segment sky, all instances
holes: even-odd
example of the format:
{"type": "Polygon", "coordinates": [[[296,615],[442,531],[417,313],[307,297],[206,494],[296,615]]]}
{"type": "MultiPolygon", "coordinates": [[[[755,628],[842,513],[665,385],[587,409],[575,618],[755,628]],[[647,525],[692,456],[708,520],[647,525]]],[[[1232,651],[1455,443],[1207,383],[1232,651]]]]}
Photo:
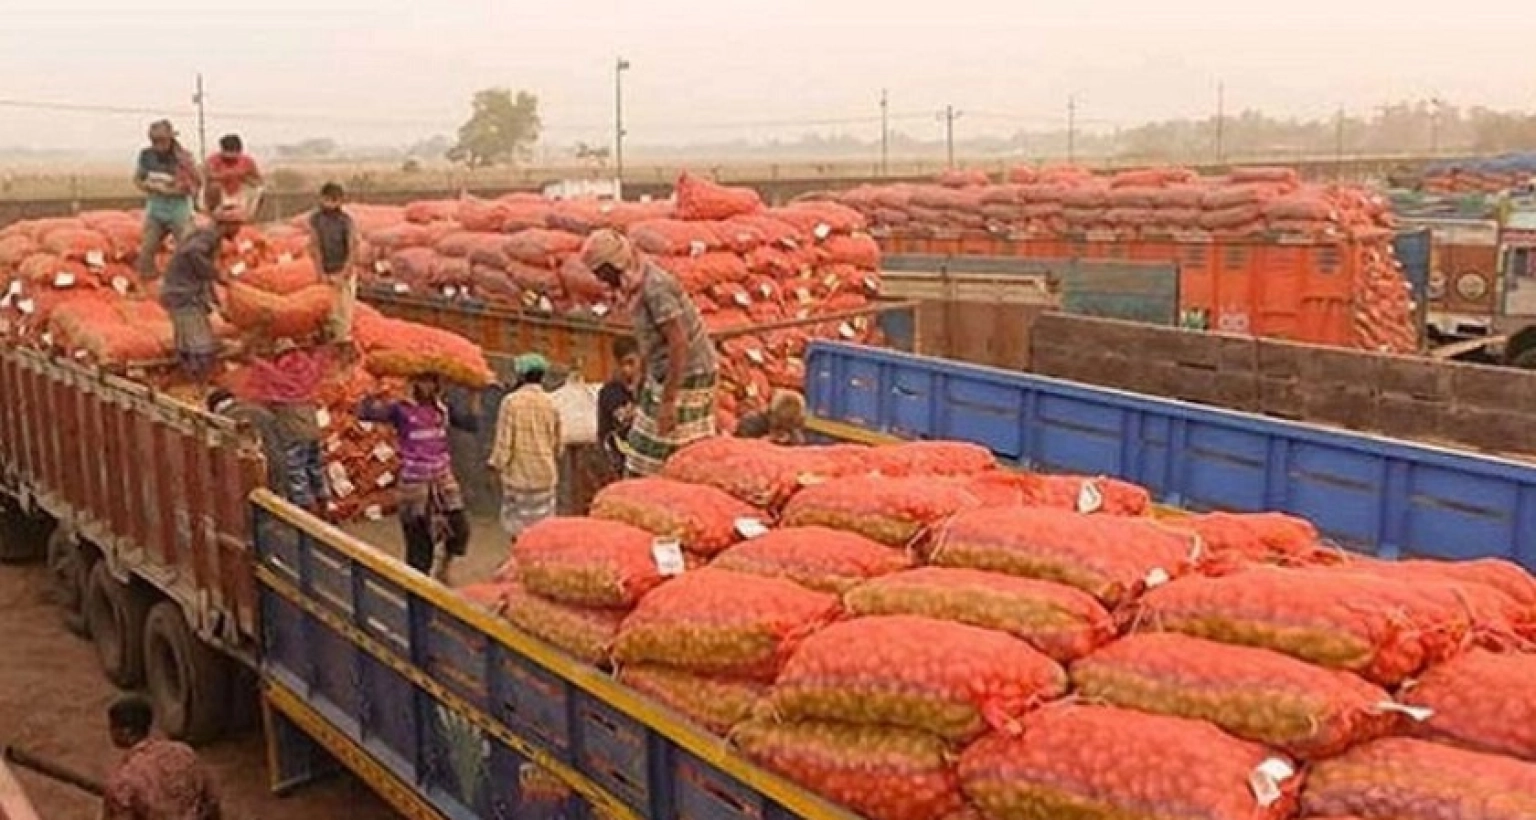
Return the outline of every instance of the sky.
{"type": "Polygon", "coordinates": [[[650,144],[796,137],[808,131],[878,135],[879,91],[888,90],[893,129],[937,139],[943,129],[935,114],[948,104],[961,111],[957,132],[993,135],[1063,126],[1069,97],[1076,97],[1080,126],[1099,129],[1215,112],[1218,83],[1224,87],[1227,111],[1254,108],[1281,115],[1324,116],[1342,107],[1361,113],[1386,102],[1431,98],[1503,109],[1536,108],[1536,17],[1526,4],[1493,0],[1478,3],[1290,0],[1284,3],[1118,0],[1065,2],[968,0],[900,4],[862,0],[434,0],[269,0],[250,3],[4,0],[0,28],[0,146],[102,151],[140,141],[151,111],[174,117],[185,134],[194,134],[191,98],[196,73],[205,75],[210,137],[234,129],[259,146],[324,135],[353,144],[400,145],[455,129],[476,89],[499,84],[539,94],[548,142],[607,144],[612,135],[615,61],[621,54],[633,67],[623,75],[627,140],[650,144]],[[123,113],[29,110],[13,102],[118,107],[123,113]]]}

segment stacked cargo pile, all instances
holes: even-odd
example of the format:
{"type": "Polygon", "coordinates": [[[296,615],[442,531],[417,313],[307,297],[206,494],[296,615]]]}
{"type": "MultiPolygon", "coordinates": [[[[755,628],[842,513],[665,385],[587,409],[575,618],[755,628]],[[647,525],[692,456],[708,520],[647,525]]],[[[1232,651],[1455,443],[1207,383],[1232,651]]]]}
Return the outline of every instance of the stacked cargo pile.
{"type": "MultiPolygon", "coordinates": [[[[538,315],[627,324],[626,307],[612,304],[612,294],[580,261],[577,254],[586,236],[597,229],[619,229],[664,268],[676,275],[699,307],[711,333],[864,309],[879,292],[879,250],[856,211],[830,203],[805,203],[783,208],[766,208],[753,190],[723,187],[686,174],[679,179],[674,201],[620,204],[593,200],[549,201],[530,194],[512,194],[499,199],[420,202],[397,209],[369,209],[363,222],[362,277],[366,284],[398,294],[493,306],[538,315]]],[[[721,426],[729,431],[740,414],[764,406],[774,388],[803,389],[803,352],[812,337],[872,342],[877,330],[864,318],[737,336],[722,346],[721,426]]]]}
{"type": "Polygon", "coordinates": [[[1182,168],[1152,168],[1100,176],[1072,166],[1041,169],[1016,168],[1004,184],[992,184],[983,176],[950,173],[931,185],[864,186],[840,193],[815,195],[849,206],[866,215],[875,231],[926,238],[984,231],[1013,238],[1155,243],[1169,249],[1161,253],[1171,261],[1176,244],[1209,242],[1347,244],[1362,253],[1361,274],[1352,281],[1352,346],[1375,351],[1407,353],[1415,350],[1417,337],[1408,284],[1391,248],[1393,221],[1388,203],[1363,188],[1303,183],[1290,168],[1240,168],[1223,177],[1204,177],[1182,168]]]}
{"type": "MultiPolygon", "coordinates": [[[[169,316],[157,301],[158,283],[142,283],[136,269],[143,216],[126,212],[87,212],[76,218],[23,221],[0,230],[0,339],[128,372],[196,404],[202,399],[173,366],[173,334],[169,316]]],[[[494,380],[481,352],[466,340],[441,330],[385,319],[365,307],[359,307],[354,329],[363,367],[333,361],[320,389],[321,418],[335,513],[341,519],[383,515],[393,506],[393,484],[398,465],[390,431],[356,421],[358,401],[365,395],[400,396],[402,378],[427,370],[446,373],[459,383],[479,388],[494,380]]],[[[288,226],[272,226],[263,231],[249,226],[222,246],[216,265],[231,278],[223,294],[224,317],[214,317],[215,333],[231,344],[238,338],[261,347],[281,337],[308,345],[319,339],[332,306],[333,294],[304,257],[307,235],[288,226]]],[[[243,398],[260,400],[234,344],[216,381],[243,398]]],[[[170,253],[162,249],[156,267],[163,271],[170,253]]]]}
{"type": "MultiPolygon", "coordinates": [[[[1536,579],[1507,562],[1386,562],[1350,557],[1324,545],[1310,523],[1280,514],[1155,517],[1141,488],[1102,479],[1026,475],[1000,471],[983,450],[955,442],[782,449],[759,441],[712,439],[678,453],[660,478],[615,485],[594,507],[600,519],[563,519],[536,526],[515,546],[501,583],[473,594],[493,601],[546,578],[543,536],[559,534],[572,584],[618,583],[624,597],[606,597],[605,645],[580,654],[742,749],[750,757],[873,820],[1180,817],[1212,820],[1353,817],[1369,820],[1512,820],[1536,816],[1536,698],[1529,686],[1536,655],[1522,653],[1536,632],[1536,579]],[[605,534],[624,527],[623,545],[605,534]]],[[[558,622],[521,620],[522,629],[564,646],[558,622]]]]}
{"type": "Polygon", "coordinates": [[[1477,194],[1495,194],[1528,184],[1536,177],[1536,154],[1526,153],[1508,155],[1487,159],[1451,161],[1432,165],[1425,171],[1420,188],[1426,193],[1442,195],[1477,194]]]}

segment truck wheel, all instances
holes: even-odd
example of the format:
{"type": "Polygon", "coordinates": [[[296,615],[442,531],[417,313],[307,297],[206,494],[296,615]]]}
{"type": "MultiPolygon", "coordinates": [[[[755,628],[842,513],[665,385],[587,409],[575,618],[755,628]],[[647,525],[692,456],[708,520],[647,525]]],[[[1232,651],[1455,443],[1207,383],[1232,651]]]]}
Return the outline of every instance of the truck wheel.
{"type": "Polygon", "coordinates": [[[45,554],[47,533],[46,528],[49,519],[39,515],[30,515],[10,496],[0,496],[0,563],[22,563],[36,560],[45,554]]]}
{"type": "Polygon", "coordinates": [[[143,650],[146,684],[159,726],[171,738],[193,744],[203,744],[216,739],[224,731],[227,701],[230,690],[228,662],[194,635],[185,622],[180,607],[173,601],[161,601],[151,609],[145,623],[143,650]]]}
{"type": "Polygon", "coordinates": [[[1532,347],[1520,352],[1509,361],[1512,367],[1531,370],[1536,370],[1536,347],[1532,347]]]}
{"type": "Polygon", "coordinates": [[[138,686],[143,680],[143,630],[147,611],[151,602],[147,594],[129,584],[121,583],[111,576],[104,561],[97,561],[89,573],[85,601],[86,624],[97,650],[98,660],[106,676],[120,688],[128,689],[138,686]]]}
{"type": "Polygon", "coordinates": [[[90,566],[86,554],[67,529],[61,526],[56,528],[48,538],[46,554],[53,595],[60,609],[64,625],[74,634],[88,636],[84,608],[90,566]]]}

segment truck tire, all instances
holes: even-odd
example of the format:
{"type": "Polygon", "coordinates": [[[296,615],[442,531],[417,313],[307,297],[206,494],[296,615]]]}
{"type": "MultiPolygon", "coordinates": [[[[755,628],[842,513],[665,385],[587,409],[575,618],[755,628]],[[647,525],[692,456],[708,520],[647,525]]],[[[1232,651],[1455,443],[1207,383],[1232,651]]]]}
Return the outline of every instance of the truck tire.
{"type": "Polygon", "coordinates": [[[46,557],[54,600],[60,608],[63,625],[72,632],[83,637],[88,636],[84,608],[90,565],[87,555],[73,536],[65,527],[60,526],[54,529],[47,542],[46,557]]]}
{"type": "Polygon", "coordinates": [[[46,550],[47,528],[50,521],[46,516],[27,512],[12,497],[0,495],[0,563],[23,563],[33,561],[44,556],[46,550]]]}
{"type": "Polygon", "coordinates": [[[1536,370],[1536,347],[1531,347],[1520,352],[1510,360],[1510,366],[1517,368],[1531,370],[1536,370]]]}
{"type": "Polygon", "coordinates": [[[173,739],[197,745],[215,740],[223,733],[230,689],[229,662],[196,637],[187,625],[179,606],[174,601],[160,601],[150,610],[143,629],[143,651],[146,688],[161,730],[173,739]]]}
{"type": "Polygon", "coordinates": [[[106,676],[120,688],[131,689],[142,683],[144,667],[143,648],[143,630],[147,611],[151,603],[149,596],[142,590],[115,580],[108,571],[105,561],[97,561],[89,572],[85,600],[86,626],[96,647],[99,662],[106,676]]]}

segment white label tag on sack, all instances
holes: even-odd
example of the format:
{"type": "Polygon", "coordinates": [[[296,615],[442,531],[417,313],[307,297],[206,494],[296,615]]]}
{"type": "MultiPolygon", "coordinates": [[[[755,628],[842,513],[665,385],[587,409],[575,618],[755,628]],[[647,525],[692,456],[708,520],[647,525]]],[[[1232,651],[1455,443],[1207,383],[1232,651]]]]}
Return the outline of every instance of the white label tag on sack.
{"type": "Polygon", "coordinates": [[[832,231],[831,226],[825,223],[818,223],[812,233],[818,241],[825,241],[831,235],[832,231]]]}
{"type": "Polygon", "coordinates": [[[835,289],[839,286],[840,282],[837,275],[828,273],[822,280],[824,286],[830,289],[835,289]]]}
{"type": "Polygon", "coordinates": [[[87,265],[93,268],[101,268],[106,265],[104,253],[98,249],[87,252],[85,259],[87,265]]]}
{"type": "Polygon", "coordinates": [[[248,253],[254,248],[254,244],[248,239],[242,239],[238,241],[236,246],[239,253],[248,253]]]}
{"type": "Polygon", "coordinates": [[[742,308],[750,307],[751,303],[751,300],[748,294],[744,292],[738,292],[733,296],[733,301],[742,308]]]}
{"type": "Polygon", "coordinates": [[[863,281],[865,289],[872,294],[878,294],[880,290],[880,280],[873,276],[866,276],[863,281]]]}
{"type": "Polygon", "coordinates": [[[375,423],[367,421],[361,421],[357,424],[361,430],[365,432],[372,432],[375,428],[375,423]]]}
{"type": "Polygon", "coordinates": [[[129,282],[124,276],[114,276],[111,281],[111,287],[120,295],[126,295],[129,291],[129,282]]]}
{"type": "Polygon", "coordinates": [[[746,351],[747,358],[753,363],[759,365],[763,365],[765,362],[764,354],[759,349],[750,349],[746,351]]]}
{"type": "Polygon", "coordinates": [[[331,485],[334,493],[338,498],[346,498],[352,495],[356,492],[356,486],[348,479],[345,478],[339,481],[333,481],[331,485]]]}
{"type": "Polygon", "coordinates": [[[395,477],[393,473],[389,472],[385,472],[378,477],[375,482],[376,486],[382,489],[391,486],[395,481],[395,477]]]}
{"type": "Polygon", "coordinates": [[[745,389],[745,393],[748,397],[755,398],[759,396],[759,391],[757,385],[749,382],[745,389]]]}
{"type": "Polygon", "coordinates": [[[29,298],[19,300],[16,304],[16,308],[22,313],[26,315],[30,315],[34,313],[36,308],[34,300],[29,298]]]}
{"type": "Polygon", "coordinates": [[[348,482],[349,478],[348,472],[344,464],[337,462],[332,462],[326,466],[326,474],[333,484],[339,484],[348,482]]]}
{"type": "Polygon", "coordinates": [[[66,289],[74,286],[76,282],[76,278],[73,273],[66,271],[61,271],[56,274],[53,282],[55,287],[61,289],[66,289]]]}
{"type": "Polygon", "coordinates": [[[337,436],[331,436],[326,441],[326,446],[325,448],[327,453],[336,453],[342,448],[343,444],[342,440],[337,436]]]}
{"type": "Polygon", "coordinates": [[[680,544],[676,538],[655,538],[652,543],[652,554],[659,573],[664,577],[673,577],[681,574],[687,569],[680,544]]]}
{"type": "Polygon", "coordinates": [[[1102,510],[1104,498],[1095,481],[1085,480],[1082,484],[1079,491],[1076,504],[1076,509],[1078,513],[1089,514],[1102,510]]]}
{"type": "Polygon", "coordinates": [[[278,262],[281,264],[286,264],[291,263],[294,259],[293,254],[285,252],[278,256],[278,262]]]}
{"type": "Polygon", "coordinates": [[[53,343],[51,333],[45,332],[41,334],[40,340],[45,347],[51,347],[53,343]]]}
{"type": "Polygon", "coordinates": [[[1260,764],[1249,775],[1249,786],[1258,804],[1265,809],[1282,800],[1283,794],[1281,785],[1295,776],[1295,768],[1288,762],[1279,758],[1269,758],[1260,764]]]}
{"type": "Polygon", "coordinates": [[[812,300],[812,296],[810,292],[807,288],[801,287],[796,289],[795,293],[800,302],[805,303],[810,303],[812,300]]]}
{"type": "Polygon", "coordinates": [[[383,519],[383,509],[378,505],[370,505],[364,508],[363,513],[364,517],[371,521],[379,521],[383,519]]]}
{"type": "Polygon", "coordinates": [[[371,451],[371,456],[376,460],[380,462],[387,462],[396,456],[396,450],[389,445],[381,442],[371,451]]]}
{"type": "Polygon", "coordinates": [[[10,282],[7,291],[7,295],[13,296],[21,294],[22,289],[22,283],[18,280],[10,282]]]}
{"type": "Polygon", "coordinates": [[[382,260],[375,260],[373,267],[374,272],[380,274],[388,272],[389,268],[387,262],[382,260]]]}
{"type": "Polygon", "coordinates": [[[246,264],[242,261],[240,261],[231,266],[229,273],[233,277],[240,277],[246,272],[247,268],[246,264]]]}
{"type": "Polygon", "coordinates": [[[443,286],[442,293],[445,298],[452,299],[457,296],[458,290],[454,285],[443,286]]]}
{"type": "Polygon", "coordinates": [[[704,254],[707,250],[707,246],[704,242],[697,240],[689,242],[689,252],[691,257],[698,257],[704,254]]]}
{"type": "Polygon", "coordinates": [[[539,309],[544,312],[553,312],[553,304],[547,296],[540,296],[538,302],[539,309]]]}
{"type": "Polygon", "coordinates": [[[1144,580],[1144,584],[1147,589],[1154,589],[1168,583],[1172,580],[1170,575],[1164,568],[1156,567],[1149,571],[1144,580]]]}
{"type": "Polygon", "coordinates": [[[326,408],[320,408],[316,410],[316,421],[318,426],[323,429],[330,427],[332,420],[330,413],[326,408]]]}
{"type": "Polygon", "coordinates": [[[393,287],[394,294],[405,294],[410,292],[410,288],[408,284],[403,282],[396,282],[393,287]]]}
{"type": "Polygon", "coordinates": [[[600,318],[604,318],[610,313],[611,309],[607,304],[596,304],[591,309],[593,314],[600,318]]]}
{"type": "Polygon", "coordinates": [[[1426,707],[1413,706],[1390,701],[1375,704],[1374,710],[1383,713],[1395,713],[1403,715],[1418,723],[1426,722],[1433,717],[1435,713],[1433,709],[1426,707]]]}
{"type": "Polygon", "coordinates": [[[736,532],[746,539],[753,539],[769,533],[769,528],[756,518],[745,518],[737,518],[734,523],[736,532]]]}
{"type": "Polygon", "coordinates": [[[838,331],[841,336],[846,339],[854,339],[857,335],[857,331],[851,324],[844,322],[839,325],[838,331]]]}
{"type": "Polygon", "coordinates": [[[764,282],[759,285],[758,289],[763,299],[768,299],[772,297],[773,293],[773,287],[770,283],[764,282]]]}

